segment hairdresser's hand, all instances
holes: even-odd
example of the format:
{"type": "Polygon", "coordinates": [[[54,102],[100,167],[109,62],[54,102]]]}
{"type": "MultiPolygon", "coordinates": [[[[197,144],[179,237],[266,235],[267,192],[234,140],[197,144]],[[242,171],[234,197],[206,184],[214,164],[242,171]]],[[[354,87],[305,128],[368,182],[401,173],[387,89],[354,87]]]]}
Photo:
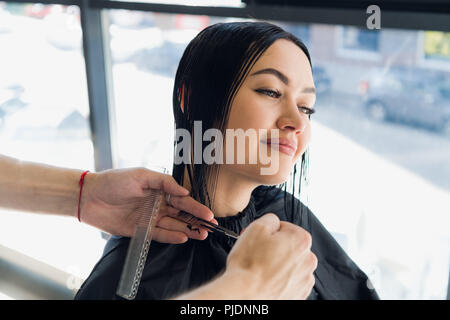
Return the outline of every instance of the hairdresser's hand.
{"type": "Polygon", "coordinates": [[[207,231],[203,230],[199,233],[190,231],[184,223],[174,219],[180,209],[209,221],[214,221],[212,212],[205,206],[197,202],[188,196],[189,192],[178,184],[171,176],[142,168],[124,169],[109,170],[98,173],[88,173],[85,178],[81,201],[81,221],[107,232],[115,235],[132,236],[138,216],[137,212],[141,205],[141,200],[148,195],[148,189],[158,189],[171,196],[171,207],[167,206],[164,198],[161,208],[158,221],[152,238],[158,242],[179,243],[186,241],[188,236],[198,239],[205,239],[207,231]]]}
{"type": "Polygon", "coordinates": [[[303,228],[287,222],[281,222],[275,214],[266,214],[248,226],[241,235],[228,256],[226,271],[224,275],[229,280],[243,278],[242,290],[251,290],[251,299],[307,299],[315,283],[315,279],[313,273],[317,266],[317,257],[310,251],[312,240],[311,235],[303,228]]]}
{"type": "Polygon", "coordinates": [[[184,214],[180,214],[180,211],[184,211],[190,213],[195,216],[217,224],[217,222],[213,217],[213,213],[205,206],[196,201],[191,196],[177,196],[172,195],[168,198],[166,193],[161,204],[161,208],[159,212],[157,223],[154,233],[154,239],[159,242],[171,243],[175,244],[184,243],[190,238],[198,240],[203,240],[207,238],[208,234],[208,230],[197,225],[199,223],[192,223],[192,216],[190,217],[184,214]],[[170,203],[167,202],[168,199],[170,203]]]}

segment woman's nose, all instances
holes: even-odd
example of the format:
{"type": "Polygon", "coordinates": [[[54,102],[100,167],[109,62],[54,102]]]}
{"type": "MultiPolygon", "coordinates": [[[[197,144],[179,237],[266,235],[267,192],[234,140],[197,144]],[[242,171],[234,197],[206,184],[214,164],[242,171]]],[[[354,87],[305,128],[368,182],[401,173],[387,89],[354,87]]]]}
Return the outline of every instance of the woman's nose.
{"type": "Polygon", "coordinates": [[[290,105],[283,107],[283,112],[278,119],[277,125],[280,130],[286,129],[295,131],[295,133],[301,133],[305,130],[307,123],[307,116],[301,113],[298,109],[297,105],[294,103],[290,103],[290,105]]]}

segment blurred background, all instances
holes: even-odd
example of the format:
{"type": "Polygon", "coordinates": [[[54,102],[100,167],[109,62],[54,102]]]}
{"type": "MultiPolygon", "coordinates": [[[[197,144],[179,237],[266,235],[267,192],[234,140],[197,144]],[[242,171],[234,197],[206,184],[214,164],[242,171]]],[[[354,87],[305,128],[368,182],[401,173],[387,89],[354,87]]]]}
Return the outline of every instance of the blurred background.
{"type": "MultiPolygon", "coordinates": [[[[366,26],[367,13],[358,1],[346,1],[355,5],[330,7],[319,1],[297,1],[295,8],[291,1],[186,1],[77,1],[63,0],[34,3],[19,1],[0,1],[0,153],[26,160],[93,171],[111,168],[142,166],[149,168],[172,166],[173,138],[172,90],[176,69],[184,48],[204,27],[219,22],[264,20],[275,23],[299,37],[310,50],[317,94],[316,113],[312,116],[313,136],[311,145],[310,181],[301,198],[313,211],[355,262],[364,270],[382,299],[448,299],[450,247],[450,9],[444,1],[434,1],[421,10],[424,1],[403,2],[395,8],[395,1],[386,1],[386,11],[381,4],[381,29],[370,30],[366,26]]],[[[65,218],[11,212],[0,209],[0,299],[70,299],[101,256],[106,237],[96,230],[65,218]]]]}

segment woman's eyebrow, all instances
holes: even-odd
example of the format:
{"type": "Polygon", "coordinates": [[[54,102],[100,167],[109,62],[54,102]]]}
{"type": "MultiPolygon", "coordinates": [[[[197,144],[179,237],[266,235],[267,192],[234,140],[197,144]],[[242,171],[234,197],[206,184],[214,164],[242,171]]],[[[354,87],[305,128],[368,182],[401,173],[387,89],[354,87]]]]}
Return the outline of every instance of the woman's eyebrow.
{"type": "MultiPolygon", "coordinates": [[[[285,85],[289,85],[289,78],[286,76],[281,72],[273,68],[266,68],[255,72],[250,75],[252,76],[262,74],[271,74],[275,76],[281,80],[285,85]]],[[[302,92],[305,93],[311,93],[315,94],[316,92],[315,88],[313,87],[306,87],[308,88],[304,88],[302,92]]]]}
{"type": "Polygon", "coordinates": [[[273,68],[266,68],[261,70],[259,70],[250,75],[252,76],[262,74],[270,74],[274,75],[280,79],[285,85],[288,85],[289,83],[289,78],[279,71],[273,68]]]}

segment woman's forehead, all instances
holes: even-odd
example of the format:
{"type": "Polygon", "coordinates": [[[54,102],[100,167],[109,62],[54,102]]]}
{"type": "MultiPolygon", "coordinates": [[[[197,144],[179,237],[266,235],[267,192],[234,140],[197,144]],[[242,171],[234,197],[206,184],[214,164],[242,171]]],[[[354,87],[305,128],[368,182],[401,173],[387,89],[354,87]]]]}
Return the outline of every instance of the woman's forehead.
{"type": "MultiPolygon", "coordinates": [[[[281,74],[286,76],[290,85],[301,86],[308,86],[313,85],[312,70],[308,58],[301,48],[300,48],[290,40],[283,39],[279,39],[272,44],[261,56],[256,62],[250,71],[249,76],[262,70],[269,69],[273,69],[280,72],[281,74]]],[[[272,72],[263,72],[258,74],[270,75],[272,72]]]]}

